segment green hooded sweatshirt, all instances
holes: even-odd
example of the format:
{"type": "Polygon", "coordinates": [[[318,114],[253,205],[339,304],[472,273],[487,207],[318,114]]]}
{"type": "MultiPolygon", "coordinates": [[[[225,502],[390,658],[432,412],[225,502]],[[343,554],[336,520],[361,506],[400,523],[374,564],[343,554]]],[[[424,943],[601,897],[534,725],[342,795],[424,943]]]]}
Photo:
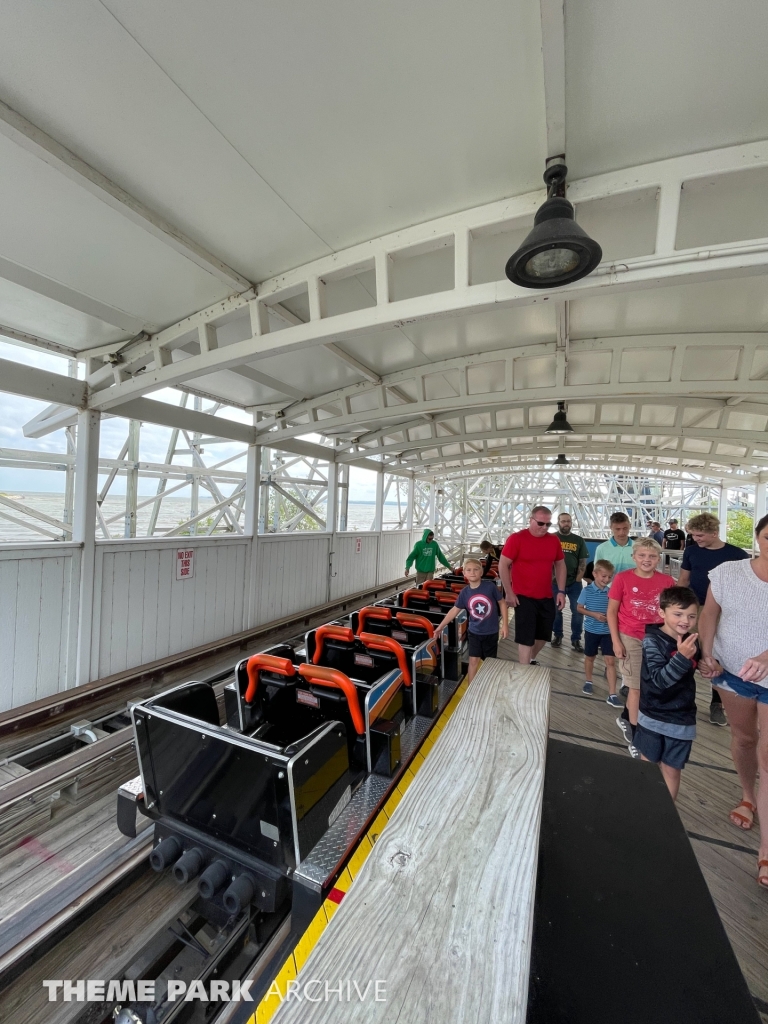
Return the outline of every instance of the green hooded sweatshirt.
{"type": "Polygon", "coordinates": [[[406,560],[406,570],[415,562],[415,571],[425,573],[435,572],[437,559],[447,568],[452,568],[442,552],[436,540],[427,543],[427,537],[434,531],[430,529],[424,529],[422,540],[417,542],[406,560]]]}

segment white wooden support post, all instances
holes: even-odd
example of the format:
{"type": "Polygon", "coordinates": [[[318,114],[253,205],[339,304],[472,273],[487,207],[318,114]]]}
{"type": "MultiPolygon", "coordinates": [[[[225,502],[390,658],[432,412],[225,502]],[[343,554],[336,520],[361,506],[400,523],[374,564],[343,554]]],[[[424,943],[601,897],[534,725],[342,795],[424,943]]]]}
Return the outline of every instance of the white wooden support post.
{"type": "Polygon", "coordinates": [[[375,254],[375,265],[376,297],[377,305],[382,305],[390,302],[390,279],[389,275],[390,265],[389,255],[385,251],[380,251],[375,254]]]}
{"type": "Polygon", "coordinates": [[[383,508],[384,486],[384,466],[382,462],[379,468],[376,479],[375,500],[375,509],[372,527],[372,531],[381,531],[383,527],[383,508]]]}
{"type": "Polygon", "coordinates": [[[78,414],[75,477],[75,499],[73,533],[73,540],[82,545],[81,552],[79,591],[77,606],[78,621],[74,685],[81,685],[91,680],[91,662],[94,598],[95,556],[96,552],[95,531],[98,485],[100,422],[100,412],[85,411],[78,414]]]}
{"type": "Polygon", "coordinates": [[[126,497],[124,531],[124,538],[135,538],[137,534],[138,472],[138,464],[140,452],[140,435],[141,423],[137,420],[130,420],[129,423],[127,459],[130,464],[126,474],[126,497]]]}
{"type": "Polygon", "coordinates": [[[326,531],[331,534],[336,533],[336,526],[338,518],[338,465],[334,462],[328,463],[328,479],[326,509],[326,531]]]}
{"type": "Polygon", "coordinates": [[[346,532],[348,528],[348,512],[349,490],[349,464],[341,464],[341,476],[337,485],[340,493],[338,499],[339,509],[338,532],[346,532]]]}
{"type": "Polygon", "coordinates": [[[244,629],[251,628],[256,624],[258,595],[256,589],[258,558],[258,531],[260,515],[259,507],[262,449],[260,445],[249,445],[247,452],[245,494],[244,534],[251,537],[249,567],[247,586],[244,629]]]}
{"type": "Polygon", "coordinates": [[[266,534],[268,530],[269,502],[269,487],[268,478],[271,468],[270,457],[271,459],[271,452],[269,448],[263,448],[261,456],[261,490],[259,506],[258,534],[266,534]]]}
{"type": "Polygon", "coordinates": [[[466,289],[470,283],[470,255],[471,233],[467,227],[463,226],[455,231],[454,240],[454,285],[456,289],[466,289]]]}
{"type": "Polygon", "coordinates": [[[659,197],[657,227],[655,251],[658,255],[674,253],[675,248],[681,193],[681,182],[677,180],[670,180],[662,184],[659,197]]]}
{"type": "Polygon", "coordinates": [[[722,540],[726,540],[727,534],[728,495],[727,482],[721,481],[719,490],[718,505],[718,516],[720,523],[719,535],[722,540]]]}
{"type": "Polygon", "coordinates": [[[429,481],[430,490],[429,499],[429,504],[428,527],[433,530],[436,530],[436,479],[433,475],[429,481]]]}
{"type": "Polygon", "coordinates": [[[415,493],[415,474],[411,473],[408,479],[408,489],[406,511],[406,529],[411,533],[413,528],[415,493]]]}
{"type": "Polygon", "coordinates": [[[384,489],[384,464],[381,462],[376,479],[375,504],[374,518],[372,526],[372,530],[378,533],[377,542],[376,573],[374,585],[378,586],[381,582],[382,568],[383,542],[383,511],[384,489]]]}

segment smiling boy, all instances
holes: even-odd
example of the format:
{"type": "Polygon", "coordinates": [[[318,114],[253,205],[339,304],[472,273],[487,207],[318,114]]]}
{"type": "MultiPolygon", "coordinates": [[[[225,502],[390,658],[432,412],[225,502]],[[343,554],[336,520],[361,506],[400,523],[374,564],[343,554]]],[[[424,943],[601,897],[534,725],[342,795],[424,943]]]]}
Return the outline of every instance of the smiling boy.
{"type": "Polygon", "coordinates": [[[671,586],[661,593],[659,602],[663,623],[647,625],[642,645],[642,661],[639,715],[634,742],[643,760],[658,763],[671,796],[675,801],[679,788],[682,768],[688,760],[696,733],[696,688],[694,673],[700,654],[696,633],[689,632],[697,625],[698,605],[695,593],[687,587],[671,586]]]}

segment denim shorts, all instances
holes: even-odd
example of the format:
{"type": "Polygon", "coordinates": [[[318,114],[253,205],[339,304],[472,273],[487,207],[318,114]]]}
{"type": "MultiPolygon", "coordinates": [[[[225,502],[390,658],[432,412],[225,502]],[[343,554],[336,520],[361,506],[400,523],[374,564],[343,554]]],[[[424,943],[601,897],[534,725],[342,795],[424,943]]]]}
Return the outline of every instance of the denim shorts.
{"type": "Polygon", "coordinates": [[[692,741],[675,738],[654,732],[638,724],[635,730],[634,745],[647,760],[656,763],[660,762],[674,769],[682,769],[685,765],[689,758],[692,746],[692,741]]]}
{"type": "Polygon", "coordinates": [[[715,677],[711,680],[713,686],[736,694],[743,698],[755,700],[759,703],[768,704],[768,686],[744,680],[725,670],[722,675],[715,677]]]}

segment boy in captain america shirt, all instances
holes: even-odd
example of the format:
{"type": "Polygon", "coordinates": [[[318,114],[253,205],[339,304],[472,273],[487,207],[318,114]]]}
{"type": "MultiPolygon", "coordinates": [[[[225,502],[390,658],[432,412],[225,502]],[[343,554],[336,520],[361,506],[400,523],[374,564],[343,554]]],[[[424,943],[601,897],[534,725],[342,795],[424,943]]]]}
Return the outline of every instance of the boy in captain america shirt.
{"type": "Polygon", "coordinates": [[[499,619],[501,615],[501,635],[504,640],[508,637],[508,613],[506,601],[500,597],[495,583],[483,578],[483,566],[479,559],[467,558],[463,565],[463,572],[468,584],[459,594],[454,605],[437,628],[438,634],[462,609],[466,609],[469,617],[469,667],[467,680],[472,681],[483,658],[496,658],[499,636],[499,619]]]}

